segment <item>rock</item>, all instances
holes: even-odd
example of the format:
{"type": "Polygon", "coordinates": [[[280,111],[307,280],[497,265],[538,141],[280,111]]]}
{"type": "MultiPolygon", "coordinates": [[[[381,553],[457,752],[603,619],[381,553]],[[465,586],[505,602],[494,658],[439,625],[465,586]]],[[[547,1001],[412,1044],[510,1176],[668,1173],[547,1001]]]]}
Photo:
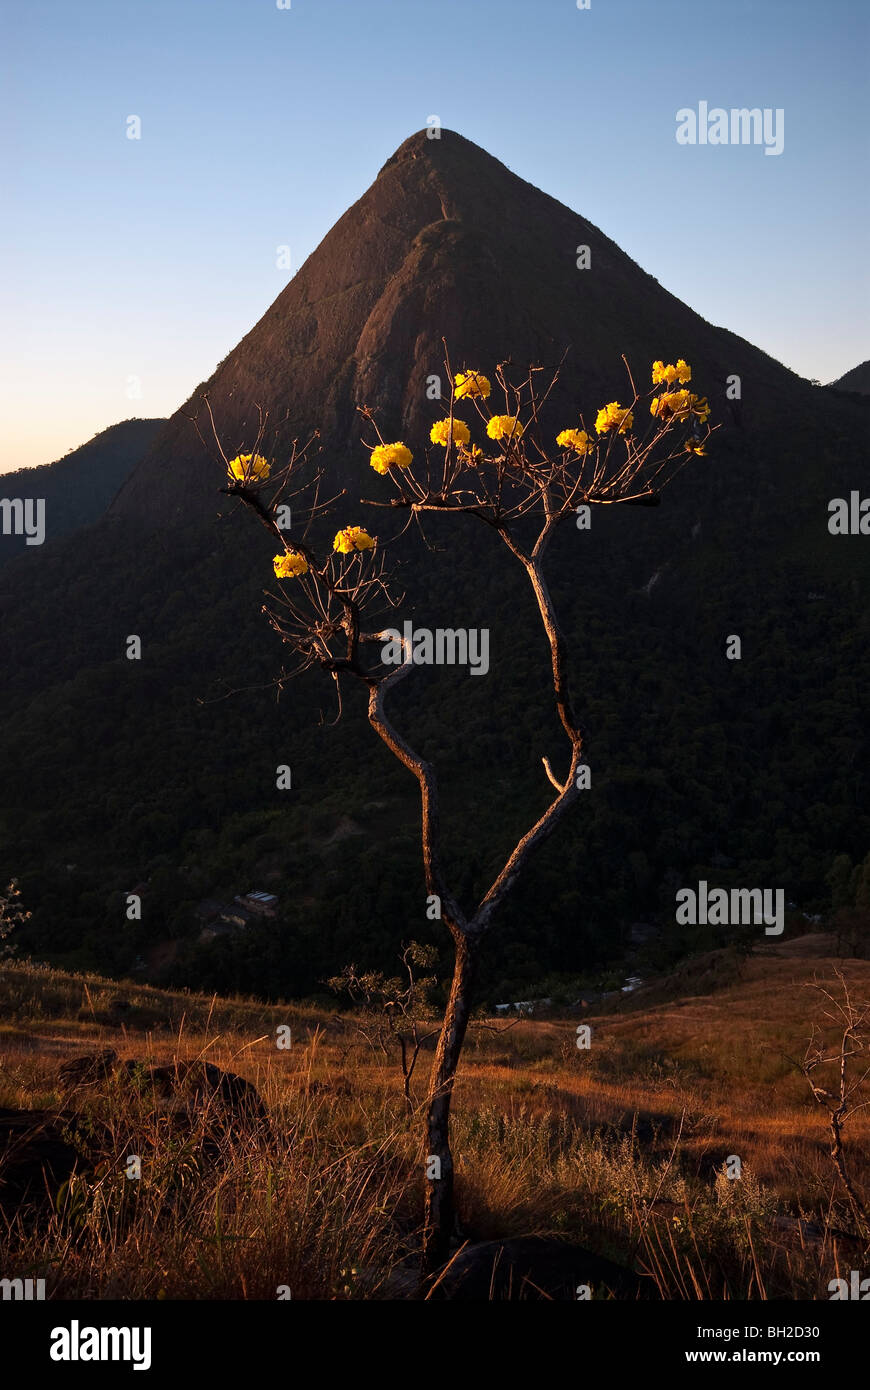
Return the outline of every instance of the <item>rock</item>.
{"type": "Polygon", "coordinates": [[[534,1300],[576,1300],[578,1286],[589,1285],[593,1297],[626,1300],[657,1297],[654,1284],[649,1279],[642,1279],[631,1271],[579,1246],[546,1237],[519,1237],[467,1245],[449,1264],[430,1297],[453,1301],[534,1300]]]}
{"type": "Polygon", "coordinates": [[[107,1048],[97,1053],[87,1054],[70,1059],[59,1066],[57,1072],[58,1084],[61,1090],[67,1092],[82,1086],[96,1085],[108,1079],[116,1069],[118,1061],[118,1054],[113,1048],[107,1048]]]}
{"type": "Polygon", "coordinates": [[[163,1065],[152,1065],[144,1061],[130,1060],[120,1061],[114,1049],[106,1049],[100,1052],[71,1059],[58,1067],[58,1084],[65,1095],[110,1082],[132,1089],[145,1103],[152,1102],[151,1110],[193,1123],[199,1116],[204,1116],[212,1127],[226,1128],[228,1124],[266,1123],[268,1113],[255,1087],[245,1079],[202,1060],[178,1061],[163,1065]]]}
{"type": "Polygon", "coordinates": [[[196,1061],[151,1069],[156,1085],[169,1085],[178,1097],[189,1100],[196,1109],[220,1107],[236,1116],[251,1119],[266,1119],[267,1113],[255,1086],[236,1074],[227,1072],[208,1062],[196,1061]]]}
{"type": "Polygon", "coordinates": [[[60,1117],[48,1111],[0,1109],[0,1209],[9,1216],[19,1207],[53,1200],[60,1185],[71,1176],[79,1160],[78,1152],[62,1131],[60,1117]]]}
{"type": "Polygon", "coordinates": [[[204,1061],[177,1061],[166,1065],[150,1066],[132,1060],[119,1065],[117,1074],[133,1084],[143,1097],[153,1096],[156,1110],[176,1115],[188,1115],[191,1119],[204,1112],[210,1121],[224,1123],[228,1120],[249,1122],[266,1122],[267,1111],[255,1087],[243,1078],[204,1061]]]}

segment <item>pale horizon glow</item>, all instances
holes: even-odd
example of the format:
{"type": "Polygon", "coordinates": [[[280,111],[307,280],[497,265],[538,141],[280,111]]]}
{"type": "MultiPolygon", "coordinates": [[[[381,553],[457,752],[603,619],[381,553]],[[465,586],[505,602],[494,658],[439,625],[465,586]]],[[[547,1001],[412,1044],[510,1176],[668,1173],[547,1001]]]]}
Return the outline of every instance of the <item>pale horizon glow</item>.
{"type": "Polygon", "coordinates": [[[7,13],[2,112],[6,151],[5,283],[0,472],[53,461],[123,418],[170,416],[253,326],[346,208],[361,196],[398,145],[432,116],[479,144],[521,176],[588,218],[662,284],[710,322],[736,332],[805,377],[831,381],[869,357],[866,256],[869,10],[858,0],[731,0],[593,0],[586,11],[570,0],[441,0],[295,0],[283,11],[273,1],[87,0],[75,7],[34,0],[7,13]],[[679,146],[675,113],[700,104],[784,111],[784,149],[772,158],[760,147],[679,146]],[[126,139],[128,116],[142,118],[142,140],[126,139]],[[291,245],[291,271],[276,267],[278,247],[291,245]]]}

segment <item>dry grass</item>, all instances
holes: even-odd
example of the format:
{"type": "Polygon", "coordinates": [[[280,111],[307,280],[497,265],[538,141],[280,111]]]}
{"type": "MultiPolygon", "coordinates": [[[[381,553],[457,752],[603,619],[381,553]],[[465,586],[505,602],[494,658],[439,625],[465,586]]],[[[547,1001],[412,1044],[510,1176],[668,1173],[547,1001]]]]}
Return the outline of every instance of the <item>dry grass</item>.
{"type": "MultiPolygon", "coordinates": [[[[367,1045],[349,1016],[340,1019],[315,1009],[167,992],[9,963],[0,972],[0,1107],[70,1108],[57,1089],[57,1062],[111,1044],[123,1058],[155,1062],[202,1058],[252,1081],[268,1106],[270,1124],[216,1130],[208,1113],[181,1127],[137,1093],[109,1084],[73,1097],[79,1124],[98,1137],[99,1165],[75,1177],[41,1218],[19,1211],[0,1232],[2,1275],[45,1276],[55,1297],[275,1298],[280,1285],[301,1299],[408,1297],[422,1193],[420,1120],[405,1117],[398,1066],[367,1045]],[[274,1038],[281,1023],[292,1027],[293,1048],[279,1051],[274,1038]],[[143,1159],[141,1180],[126,1178],[125,1162],[132,1152],[143,1159]],[[129,1004],[118,1022],[118,994],[129,1004]]],[[[592,1018],[592,1048],[575,1047],[576,1019],[525,1020],[506,1031],[472,1030],[456,1092],[454,1134],[460,1208],[470,1240],[531,1233],[563,1236],[652,1275],[665,1297],[827,1297],[827,1281],[862,1255],[833,1182],[825,1121],[787,1057],[802,1057],[819,1006],[809,985],[815,977],[832,983],[834,962],[790,945],[749,960],[740,979],[713,993],[646,1005],[641,995],[619,1012],[592,1018]],[[736,1153],[744,1166],[739,1183],[724,1178],[722,1163],[736,1153]]],[[[845,1134],[854,1180],[870,1195],[870,1109],[845,1134]]],[[[858,996],[870,998],[870,962],[841,962],[858,996]]],[[[420,1102],[427,1068],[423,1058],[416,1088],[420,1102]]]]}

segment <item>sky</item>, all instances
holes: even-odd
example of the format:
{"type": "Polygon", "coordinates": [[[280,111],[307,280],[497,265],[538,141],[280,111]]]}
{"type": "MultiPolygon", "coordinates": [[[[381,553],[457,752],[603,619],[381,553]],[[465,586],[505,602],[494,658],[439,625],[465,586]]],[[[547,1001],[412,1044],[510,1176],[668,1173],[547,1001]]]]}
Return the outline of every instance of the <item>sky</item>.
{"type": "Polygon", "coordinates": [[[5,0],[0,102],[3,178],[0,397],[0,472],[55,460],[119,419],[172,414],[249,330],[346,208],[362,194],[399,144],[434,116],[597,225],[661,283],[710,321],[737,332],[804,376],[829,382],[869,356],[867,246],[870,8],[865,0],[588,0],[448,0],[289,0],[225,0],[5,0]],[[699,105],[782,109],[783,153],[767,156],[762,145],[678,144],[676,112],[699,105]]]}

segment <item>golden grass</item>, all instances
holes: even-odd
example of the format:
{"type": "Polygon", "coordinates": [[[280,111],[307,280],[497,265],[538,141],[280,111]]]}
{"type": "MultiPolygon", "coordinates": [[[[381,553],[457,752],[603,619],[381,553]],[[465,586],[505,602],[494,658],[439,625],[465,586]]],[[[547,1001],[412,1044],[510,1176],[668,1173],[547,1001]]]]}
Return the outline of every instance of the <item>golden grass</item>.
{"type": "MultiPolygon", "coordinates": [[[[112,1084],[77,1094],[71,1104],[101,1135],[100,1165],[74,1178],[42,1220],[21,1212],[0,1229],[3,1276],[41,1275],[55,1297],[275,1298],[283,1285],[298,1299],[408,1297],[419,1240],[423,1155],[419,1118],[404,1113],[398,1065],[367,1045],[349,1014],[340,1018],[313,1007],[222,999],[8,963],[0,969],[0,1107],[29,1109],[69,1106],[57,1089],[56,1065],[74,1055],[112,1045],[122,1057],[158,1063],[203,1058],[252,1081],[268,1106],[270,1128],[237,1126],[216,1136],[205,1114],[188,1131],[174,1126],[146,1100],[112,1084]],[[129,1153],[143,1156],[142,1179],[124,1176],[129,1153]],[[293,1048],[278,1050],[276,1028],[291,1025],[293,1048]],[[119,994],[129,1003],[122,1022],[113,1021],[119,994]]],[[[827,1280],[857,1257],[827,1154],[826,1122],[787,1058],[802,1057],[819,1004],[809,986],[815,977],[832,983],[835,961],[797,953],[793,943],[748,960],[740,979],[712,993],[645,1005],[641,995],[614,1012],[591,1017],[592,1048],[575,1047],[576,1019],[524,1020],[507,1030],[472,1029],[453,1102],[457,1187],[465,1234],[470,1240],[529,1233],[560,1235],[653,1275],[665,1297],[826,1297],[827,1280]],[[721,1177],[722,1161],[735,1153],[744,1164],[739,1184],[721,1177]]],[[[853,1179],[870,1195],[870,1109],[845,1132],[853,1179]]],[[[870,962],[839,962],[859,997],[870,998],[870,962]]],[[[428,1059],[422,1058],[416,1079],[416,1101],[421,1104],[428,1059]]]]}

